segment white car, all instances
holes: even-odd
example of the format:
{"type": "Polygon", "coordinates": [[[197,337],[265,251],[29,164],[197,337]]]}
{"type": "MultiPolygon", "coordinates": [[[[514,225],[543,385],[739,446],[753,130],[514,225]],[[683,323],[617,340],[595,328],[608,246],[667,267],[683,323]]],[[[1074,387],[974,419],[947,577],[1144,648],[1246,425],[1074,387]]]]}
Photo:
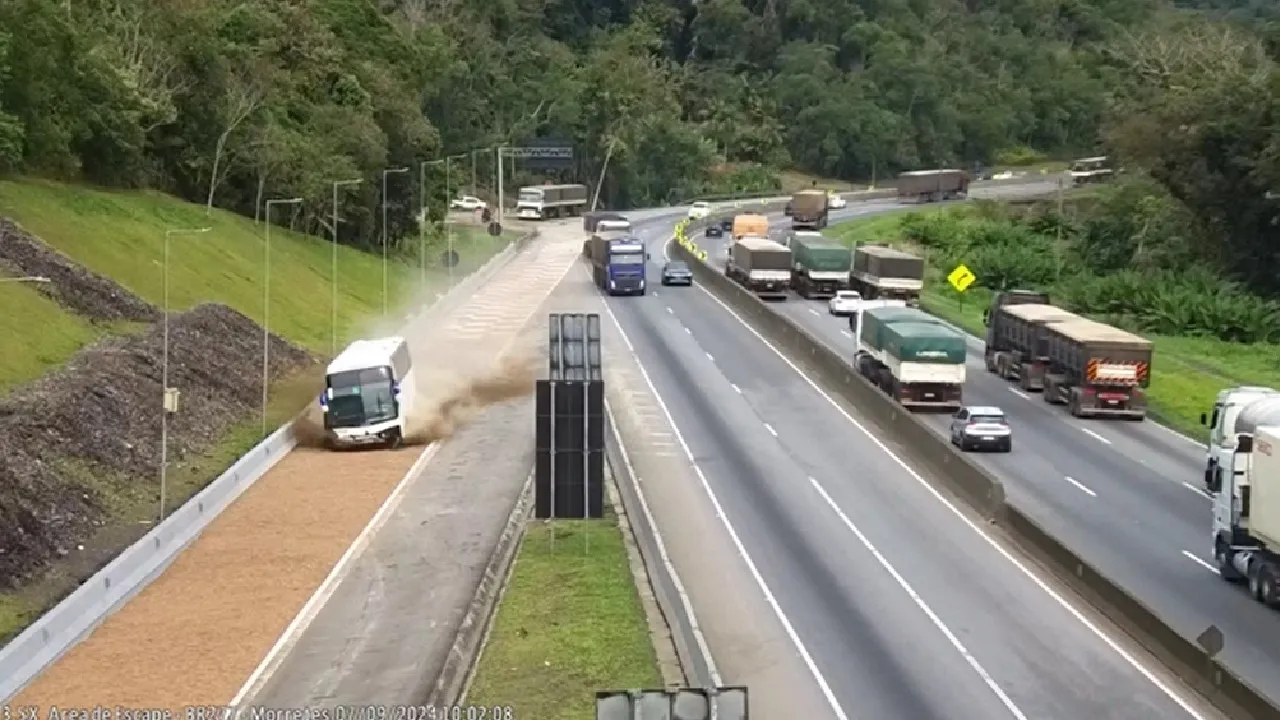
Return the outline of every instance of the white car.
{"type": "Polygon", "coordinates": [[[450,208],[460,210],[471,211],[484,210],[488,205],[483,201],[473,196],[463,196],[451,201],[450,208]]]}
{"type": "Polygon", "coordinates": [[[841,209],[847,207],[847,200],[839,194],[834,192],[828,194],[828,207],[831,209],[841,209]]]}
{"type": "Polygon", "coordinates": [[[1006,415],[1000,408],[991,406],[967,406],[957,411],[952,419],[950,429],[950,441],[963,451],[982,448],[989,448],[1004,452],[1012,452],[1012,434],[1006,415]]]}
{"type": "Polygon", "coordinates": [[[688,212],[688,219],[699,219],[707,217],[711,211],[710,203],[706,202],[700,201],[692,204],[688,212]]]}
{"type": "Polygon", "coordinates": [[[859,292],[851,290],[838,290],[835,296],[830,299],[828,305],[829,313],[834,316],[852,316],[857,313],[862,303],[862,298],[859,292]]]}

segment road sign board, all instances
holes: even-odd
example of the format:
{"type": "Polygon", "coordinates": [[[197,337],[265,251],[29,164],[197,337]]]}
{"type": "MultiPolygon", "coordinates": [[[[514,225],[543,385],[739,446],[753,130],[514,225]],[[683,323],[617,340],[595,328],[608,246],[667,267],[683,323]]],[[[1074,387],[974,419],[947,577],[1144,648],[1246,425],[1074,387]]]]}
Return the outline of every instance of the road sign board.
{"type": "Polygon", "coordinates": [[[964,292],[977,280],[976,275],[968,268],[963,264],[959,264],[947,277],[948,282],[959,292],[964,292]]]}

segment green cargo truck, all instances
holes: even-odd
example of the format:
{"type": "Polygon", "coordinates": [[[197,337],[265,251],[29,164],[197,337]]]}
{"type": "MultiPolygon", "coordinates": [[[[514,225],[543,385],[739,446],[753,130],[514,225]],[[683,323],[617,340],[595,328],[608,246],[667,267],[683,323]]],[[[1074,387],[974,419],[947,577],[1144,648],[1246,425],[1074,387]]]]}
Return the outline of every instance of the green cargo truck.
{"type": "Polygon", "coordinates": [[[830,240],[815,232],[800,231],[792,234],[789,241],[793,255],[792,286],[803,298],[833,298],[838,290],[849,288],[849,275],[852,264],[852,252],[847,246],[830,240]]]}
{"type": "Polygon", "coordinates": [[[907,408],[958,410],[962,405],[962,390],[966,377],[966,345],[965,336],[919,309],[898,307],[870,308],[862,313],[854,364],[857,371],[907,408]]]}

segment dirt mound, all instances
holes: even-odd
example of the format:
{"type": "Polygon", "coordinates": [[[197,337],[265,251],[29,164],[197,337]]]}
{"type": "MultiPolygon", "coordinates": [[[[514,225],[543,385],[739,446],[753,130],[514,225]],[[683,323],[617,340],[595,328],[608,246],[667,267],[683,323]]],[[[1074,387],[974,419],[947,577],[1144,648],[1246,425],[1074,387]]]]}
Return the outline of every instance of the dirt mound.
{"type": "Polygon", "coordinates": [[[159,310],[108,278],[92,273],[37,239],[7,218],[0,218],[0,260],[23,275],[48,277],[50,282],[33,285],[63,306],[92,321],[107,322],[124,320],[143,322],[156,321],[160,315],[159,310]]]}
{"type": "MultiPolygon", "coordinates": [[[[12,587],[85,539],[104,520],[112,500],[107,483],[125,484],[125,492],[158,494],[163,326],[158,323],[141,335],[106,340],[81,351],[62,369],[0,400],[0,587],[12,587]]],[[[181,391],[181,410],[170,418],[170,473],[180,468],[186,455],[207,449],[234,425],[253,417],[261,402],[262,330],[254,321],[223,305],[201,305],[188,312],[170,315],[169,384],[181,391]]],[[[307,352],[272,335],[270,376],[275,381],[315,362],[307,352]]]]}

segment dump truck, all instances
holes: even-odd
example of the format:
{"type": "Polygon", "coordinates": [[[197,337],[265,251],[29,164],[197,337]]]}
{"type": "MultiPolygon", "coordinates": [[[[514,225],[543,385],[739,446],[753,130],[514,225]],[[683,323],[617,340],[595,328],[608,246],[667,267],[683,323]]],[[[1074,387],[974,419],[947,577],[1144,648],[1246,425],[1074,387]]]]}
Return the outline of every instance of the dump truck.
{"type": "Polygon", "coordinates": [[[866,299],[893,299],[904,300],[917,305],[923,288],[924,268],[924,259],[887,246],[863,245],[854,249],[850,282],[852,289],[857,291],[866,299]]]}
{"type": "Polygon", "coordinates": [[[726,276],[764,298],[786,299],[791,279],[792,253],[790,249],[765,237],[747,236],[738,240],[733,244],[725,270],[726,276]]]}
{"type": "Polygon", "coordinates": [[[744,213],[734,217],[732,228],[732,237],[735,241],[748,236],[768,237],[768,221],[766,217],[757,213],[744,213]]]}
{"type": "Polygon", "coordinates": [[[643,241],[635,236],[611,237],[602,236],[597,228],[597,233],[589,239],[589,254],[592,264],[593,281],[598,288],[610,295],[629,294],[646,295],[646,267],[649,256],[643,241]]]}
{"type": "Polygon", "coordinates": [[[588,204],[588,192],[585,185],[578,184],[550,185],[546,185],[521,187],[518,192],[516,213],[519,218],[537,220],[576,215],[585,210],[588,204]]]}
{"type": "Polygon", "coordinates": [[[903,172],[897,178],[898,199],[902,201],[919,202],[935,202],[943,200],[962,199],[966,197],[970,181],[970,175],[963,170],[953,169],[926,170],[903,172]]]}
{"type": "Polygon", "coordinates": [[[1066,404],[1074,417],[1112,416],[1140,420],[1146,418],[1147,406],[1144,390],[1149,384],[1153,345],[1148,339],[1083,317],[1044,324],[1045,354],[1048,364],[1043,377],[1043,399],[1050,404],[1066,404]]]}
{"type": "Polygon", "coordinates": [[[805,189],[793,194],[791,201],[787,204],[788,214],[791,218],[793,228],[818,230],[826,227],[828,223],[828,211],[829,199],[826,191],[815,189],[805,189]]]}
{"type": "Polygon", "coordinates": [[[792,252],[791,286],[798,294],[806,299],[834,297],[838,290],[848,289],[852,259],[851,250],[846,246],[815,233],[801,231],[793,234],[788,245],[792,252]]]}
{"type": "Polygon", "coordinates": [[[1230,461],[1231,472],[1222,472],[1223,486],[1212,496],[1213,550],[1214,564],[1222,580],[1235,584],[1245,584],[1254,599],[1270,608],[1280,606],[1280,428],[1274,425],[1248,426],[1238,426],[1237,440],[1230,461]]]}
{"type": "Polygon", "coordinates": [[[1016,381],[1024,391],[1042,391],[1044,386],[1044,376],[1049,364],[1046,328],[1052,323],[1080,319],[1076,314],[1050,304],[1021,303],[996,305],[987,318],[987,340],[984,353],[987,370],[1007,380],[1016,381]]]}
{"type": "Polygon", "coordinates": [[[857,371],[905,407],[912,409],[958,410],[963,404],[963,387],[966,377],[966,345],[964,336],[921,310],[905,307],[879,307],[862,311],[854,364],[857,371]]]}

